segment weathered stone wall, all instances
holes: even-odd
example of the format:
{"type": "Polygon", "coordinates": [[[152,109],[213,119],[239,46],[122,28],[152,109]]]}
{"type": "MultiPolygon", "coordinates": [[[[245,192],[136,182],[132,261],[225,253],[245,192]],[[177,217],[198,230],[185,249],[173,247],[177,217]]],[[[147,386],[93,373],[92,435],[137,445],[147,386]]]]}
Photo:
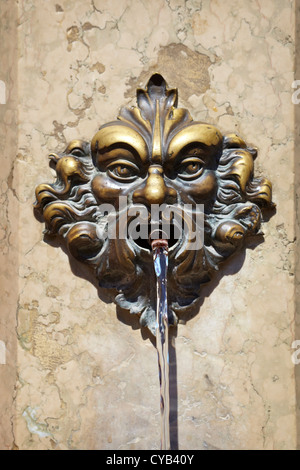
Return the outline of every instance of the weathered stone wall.
{"type": "Polygon", "coordinates": [[[1,66],[0,71],[0,131],[1,153],[0,194],[0,339],[0,449],[10,449],[14,446],[13,413],[15,394],[17,359],[17,343],[16,328],[19,291],[18,271],[19,249],[19,204],[13,187],[17,184],[14,168],[18,142],[17,116],[18,104],[17,74],[18,62],[17,20],[17,9],[14,2],[1,2],[0,9],[1,18],[0,23],[1,36],[0,47],[1,66]]]}
{"type": "MultiPolygon", "coordinates": [[[[300,395],[300,356],[298,352],[300,344],[300,263],[300,228],[299,224],[300,210],[300,157],[299,153],[300,143],[300,111],[299,86],[300,82],[299,81],[295,90],[296,96],[296,100],[294,108],[295,114],[295,144],[294,165],[295,209],[295,341],[293,347],[295,358],[296,395],[297,401],[297,448],[300,449],[300,403],[299,399],[300,395]]],[[[300,43],[300,2],[296,1],[295,22],[296,26],[295,55],[295,81],[300,79],[300,51],[299,47],[300,43]]]]}
{"type": "Polygon", "coordinates": [[[1,296],[0,339],[6,343],[8,362],[0,365],[1,385],[0,446],[23,449],[158,449],[160,428],[159,389],[156,351],[147,334],[137,328],[137,322],[98,297],[96,288],[84,277],[77,265],[71,267],[67,256],[60,248],[44,243],[41,224],[33,217],[34,187],[53,178],[47,162],[48,153],[63,149],[72,138],[91,139],[100,125],[115,119],[121,106],[135,104],[135,87],[144,86],[153,71],[161,73],[171,87],[178,87],[180,106],[188,108],[193,118],[216,125],[223,133],[235,132],[257,148],[256,174],[267,176],[273,183],[276,212],[263,226],[264,242],[237,256],[216,275],[211,285],[204,289],[200,312],[178,328],[171,353],[172,401],[172,444],[182,449],[294,449],[297,441],[295,367],[291,359],[295,334],[294,250],[295,240],[294,169],[294,106],[292,102],[295,41],[295,4],[289,0],[232,0],[225,2],[214,0],[155,0],[148,2],[137,0],[60,0],[43,2],[28,0],[17,3],[2,1],[2,27],[6,32],[1,47],[9,52],[0,77],[12,91],[6,104],[0,104],[5,146],[1,176],[3,204],[3,260],[1,264],[1,296]],[[18,131],[15,110],[18,102],[18,131]],[[14,43],[18,38],[18,58],[14,43]],[[13,351],[18,339],[18,354],[13,351]],[[14,376],[16,365],[18,370],[17,381],[14,376]]]}

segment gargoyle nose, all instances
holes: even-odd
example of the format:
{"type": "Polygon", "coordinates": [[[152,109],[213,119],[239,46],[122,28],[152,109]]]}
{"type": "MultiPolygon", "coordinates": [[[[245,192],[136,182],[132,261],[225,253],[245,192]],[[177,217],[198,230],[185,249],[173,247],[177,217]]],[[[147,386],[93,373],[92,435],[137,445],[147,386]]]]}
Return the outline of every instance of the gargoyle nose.
{"type": "Polygon", "coordinates": [[[171,204],[176,202],[177,198],[176,190],[166,185],[164,180],[163,169],[160,165],[151,165],[148,170],[148,176],[146,181],[143,187],[136,190],[133,194],[133,202],[145,204],[148,208],[153,204],[159,204],[167,203],[171,204]]]}

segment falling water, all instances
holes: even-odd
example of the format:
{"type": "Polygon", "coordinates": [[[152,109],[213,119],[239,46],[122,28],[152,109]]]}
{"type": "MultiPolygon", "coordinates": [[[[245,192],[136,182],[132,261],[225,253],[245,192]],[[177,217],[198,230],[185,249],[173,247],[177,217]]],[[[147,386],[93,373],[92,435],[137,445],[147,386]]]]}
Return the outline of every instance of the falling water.
{"type": "Polygon", "coordinates": [[[168,255],[168,244],[166,240],[152,240],[153,259],[156,278],[157,305],[156,310],[156,344],[158,355],[158,360],[160,387],[161,432],[161,450],[170,450],[170,431],[169,422],[170,408],[169,385],[169,370],[168,331],[169,327],[168,320],[167,285],[168,255]]]}

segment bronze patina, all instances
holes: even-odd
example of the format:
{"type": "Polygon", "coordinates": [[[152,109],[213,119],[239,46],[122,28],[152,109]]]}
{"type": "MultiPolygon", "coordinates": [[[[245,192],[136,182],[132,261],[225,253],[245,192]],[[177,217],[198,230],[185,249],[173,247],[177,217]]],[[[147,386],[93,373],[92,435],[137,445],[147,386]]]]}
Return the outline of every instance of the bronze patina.
{"type": "MultiPolygon", "coordinates": [[[[151,249],[148,239],[132,237],[126,228],[139,216],[139,221],[135,228],[152,228],[151,207],[175,208],[168,220],[173,228],[169,235],[169,265],[168,292],[170,324],[176,324],[177,318],[197,302],[201,289],[221,263],[244,246],[248,237],[259,234],[263,209],[273,206],[269,179],[254,176],[254,161],[258,152],[235,134],[223,135],[215,126],[193,120],[188,111],[177,107],[178,94],[176,89],[170,89],[161,75],[153,74],[145,89],[137,89],[137,107],[122,109],[116,121],[102,125],[90,142],[73,140],[63,152],[50,154],[50,158],[55,167],[57,178],[53,184],[40,184],[36,189],[35,209],[45,223],[47,235],[57,236],[65,243],[69,253],[79,261],[90,266],[100,287],[109,289],[116,304],[139,316],[141,325],[155,331],[155,285],[151,249]],[[192,243],[192,234],[200,230],[193,216],[194,208],[203,206],[203,243],[196,250],[192,243]],[[176,223],[181,217],[185,229],[175,238],[176,223]],[[109,235],[110,212],[114,213],[114,237],[109,235]],[[181,210],[179,218],[173,218],[177,207],[189,207],[189,211],[181,210]]],[[[160,216],[156,221],[160,232],[163,221],[160,216]]]]}

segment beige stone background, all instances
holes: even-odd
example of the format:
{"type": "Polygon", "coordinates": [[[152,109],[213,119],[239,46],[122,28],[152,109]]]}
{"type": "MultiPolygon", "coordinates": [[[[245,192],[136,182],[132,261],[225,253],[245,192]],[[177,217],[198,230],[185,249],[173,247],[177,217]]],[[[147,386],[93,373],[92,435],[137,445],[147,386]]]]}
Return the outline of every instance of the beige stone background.
{"type": "Polygon", "coordinates": [[[0,252],[0,449],[87,449],[160,449],[159,388],[156,351],[148,336],[115,307],[100,300],[93,284],[72,272],[66,253],[43,240],[43,227],[33,216],[34,189],[37,184],[54,179],[46,157],[50,152],[61,150],[73,138],[91,139],[100,125],[115,119],[121,106],[135,104],[135,87],[144,86],[153,71],[162,73],[169,85],[179,89],[179,105],[189,109],[194,119],[213,123],[223,132],[236,132],[259,149],[255,174],[268,176],[273,183],[276,212],[264,225],[265,241],[233,259],[204,291],[200,312],[185,324],[179,325],[171,354],[172,402],[172,447],[182,449],[296,449],[299,438],[297,415],[299,407],[299,367],[292,362],[293,341],[300,339],[299,323],[296,319],[297,295],[295,269],[296,230],[294,178],[296,166],[296,184],[300,173],[294,150],[299,133],[295,123],[300,108],[292,103],[296,44],[295,26],[299,5],[289,0],[72,0],[0,0],[1,61],[0,78],[5,84],[5,102],[1,101],[0,252]]]}

